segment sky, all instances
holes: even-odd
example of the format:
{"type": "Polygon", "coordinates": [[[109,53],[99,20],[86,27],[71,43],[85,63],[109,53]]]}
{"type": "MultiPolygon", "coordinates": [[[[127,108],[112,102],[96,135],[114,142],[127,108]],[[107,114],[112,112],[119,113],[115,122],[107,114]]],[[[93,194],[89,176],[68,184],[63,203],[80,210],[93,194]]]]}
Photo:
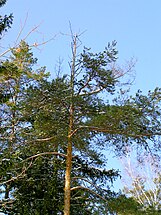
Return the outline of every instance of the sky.
{"type": "MultiPolygon", "coordinates": [[[[90,0],[83,0],[79,1],[69,0],[61,0],[57,1],[51,0],[8,0],[6,5],[0,9],[2,15],[5,14],[13,13],[14,17],[14,21],[12,27],[1,41],[1,51],[4,51],[7,47],[11,47],[14,43],[24,23],[26,22],[21,38],[23,39],[34,27],[39,25],[39,28],[28,37],[29,43],[39,43],[55,38],[44,45],[38,50],[34,50],[35,55],[40,60],[38,61],[41,66],[46,66],[48,71],[54,76],[55,67],[59,59],[63,59],[62,69],[65,73],[68,70],[67,63],[70,59],[71,54],[70,45],[71,39],[70,34],[69,23],[70,21],[74,33],[83,33],[80,38],[82,42],[82,46],[91,47],[93,52],[102,51],[109,41],[117,40],[117,48],[119,52],[119,62],[122,66],[130,59],[134,57],[137,61],[135,67],[136,78],[132,89],[133,93],[139,89],[146,93],[148,90],[152,90],[156,87],[160,87],[161,67],[161,0],[134,0],[99,0],[94,1],[90,0]]],[[[117,164],[117,161],[112,160],[117,164]]]]}

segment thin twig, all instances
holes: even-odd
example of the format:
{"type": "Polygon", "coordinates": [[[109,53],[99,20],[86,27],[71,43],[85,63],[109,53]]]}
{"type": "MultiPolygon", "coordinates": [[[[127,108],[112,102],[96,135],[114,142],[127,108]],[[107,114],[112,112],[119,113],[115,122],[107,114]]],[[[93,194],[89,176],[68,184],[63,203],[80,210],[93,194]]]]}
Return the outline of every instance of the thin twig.
{"type": "Polygon", "coordinates": [[[24,23],[20,30],[18,34],[15,42],[15,47],[17,43],[26,25],[28,17],[28,13],[27,13],[24,23]]]}

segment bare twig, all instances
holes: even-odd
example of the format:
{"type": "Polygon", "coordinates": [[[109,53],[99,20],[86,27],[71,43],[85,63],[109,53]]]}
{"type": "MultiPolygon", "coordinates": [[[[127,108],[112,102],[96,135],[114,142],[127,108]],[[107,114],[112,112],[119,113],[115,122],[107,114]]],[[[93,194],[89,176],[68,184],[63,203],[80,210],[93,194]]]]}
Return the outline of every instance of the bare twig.
{"type": "Polygon", "coordinates": [[[15,46],[16,46],[19,39],[26,25],[26,24],[28,17],[28,13],[27,13],[24,23],[20,29],[19,33],[18,34],[15,42],[15,46]]]}
{"type": "Polygon", "coordinates": [[[8,49],[4,51],[4,52],[0,54],[0,57],[2,57],[6,54],[11,51],[11,48],[8,49]]]}

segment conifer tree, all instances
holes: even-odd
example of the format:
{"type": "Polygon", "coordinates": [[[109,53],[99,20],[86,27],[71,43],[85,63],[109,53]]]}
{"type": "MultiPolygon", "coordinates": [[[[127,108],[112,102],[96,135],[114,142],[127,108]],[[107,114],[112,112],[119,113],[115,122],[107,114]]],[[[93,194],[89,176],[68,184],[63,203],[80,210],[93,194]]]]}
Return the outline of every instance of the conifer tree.
{"type": "Polygon", "coordinates": [[[23,132],[26,126],[26,122],[24,120],[22,114],[23,107],[20,102],[25,98],[27,88],[36,81],[45,77],[45,72],[44,67],[36,71],[32,71],[32,66],[36,63],[36,59],[34,58],[32,53],[28,45],[22,40],[18,48],[13,48],[11,57],[2,63],[1,67],[0,80],[0,93],[1,97],[0,110],[0,131],[1,129],[0,138],[0,150],[1,152],[0,156],[1,170],[0,170],[2,189],[2,193],[4,193],[4,198],[6,202],[13,203],[10,200],[11,194],[13,190],[13,186],[12,183],[14,178],[23,176],[26,167],[21,161],[20,155],[21,153],[21,147],[23,147],[25,143],[25,140],[23,136],[23,132]]]}

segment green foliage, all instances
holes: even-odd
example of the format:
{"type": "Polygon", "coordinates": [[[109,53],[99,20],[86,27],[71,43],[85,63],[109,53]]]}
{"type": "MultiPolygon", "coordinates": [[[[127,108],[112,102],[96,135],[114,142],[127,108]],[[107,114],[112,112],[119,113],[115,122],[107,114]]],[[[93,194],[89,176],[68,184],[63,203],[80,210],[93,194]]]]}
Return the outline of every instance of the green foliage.
{"type": "Polygon", "coordinates": [[[34,160],[31,168],[26,173],[24,178],[17,180],[14,186],[15,190],[14,194],[15,200],[13,207],[13,211],[18,214],[58,214],[59,211],[62,211],[63,191],[63,176],[61,172],[61,165],[62,167],[61,161],[53,159],[53,163],[51,158],[39,157],[38,159],[34,160]]]}
{"type": "Polygon", "coordinates": [[[81,65],[82,69],[86,70],[84,76],[83,74],[83,79],[79,80],[77,87],[81,87],[79,89],[80,92],[82,86],[83,93],[86,93],[92,90],[97,90],[98,86],[101,89],[106,89],[107,91],[112,93],[114,90],[115,84],[117,81],[114,76],[112,69],[108,66],[112,63],[116,61],[117,57],[117,52],[115,48],[116,44],[115,40],[111,45],[110,42],[103,52],[93,54],[95,53],[90,52],[90,49],[86,48],[84,48],[83,52],[79,61],[81,65]],[[86,87],[83,86],[86,84],[86,87]]]}
{"type": "MultiPolygon", "coordinates": [[[[8,15],[0,16],[0,40],[3,34],[3,32],[7,32],[8,29],[12,27],[11,26],[13,22],[13,14],[9,14],[11,15],[6,16],[8,15]]],[[[1,0],[0,3],[0,7],[4,6],[6,4],[6,0],[1,0]]]]}
{"type": "Polygon", "coordinates": [[[8,0],[0,0],[0,7],[2,7],[5,3],[6,5],[6,1],[8,0]]]}
{"type": "Polygon", "coordinates": [[[11,26],[13,22],[13,16],[11,13],[9,16],[5,15],[6,16],[0,16],[0,37],[1,35],[0,40],[2,37],[3,32],[7,32],[10,27],[11,29],[11,26]]]}
{"type": "Polygon", "coordinates": [[[97,93],[103,90],[105,90],[110,93],[114,92],[115,85],[117,81],[114,76],[111,65],[116,61],[117,57],[117,52],[115,48],[116,44],[116,42],[112,42],[114,43],[108,44],[108,45],[103,52],[98,53],[94,53],[90,52],[90,49],[85,47],[81,54],[79,60],[78,58],[78,63],[75,69],[76,71],[74,83],[75,93],[88,95],[90,93],[97,93]],[[82,75],[81,76],[80,78],[79,74],[77,77],[77,73],[82,75]]]}
{"type": "Polygon", "coordinates": [[[34,59],[29,47],[23,40],[17,49],[23,52],[18,54],[14,49],[12,55],[9,59],[1,63],[0,84],[0,96],[1,94],[0,104],[0,152],[1,150],[0,159],[1,166],[0,171],[0,175],[2,187],[2,191],[4,194],[4,201],[1,202],[2,211],[6,211],[11,207],[13,200],[10,200],[13,191],[15,191],[15,179],[18,177],[24,177],[25,172],[28,167],[28,164],[22,162],[21,152],[21,148],[25,141],[22,134],[27,122],[23,120],[22,113],[22,109],[25,109],[21,102],[26,96],[27,89],[36,82],[40,79],[42,80],[46,78],[45,70],[46,69],[42,68],[37,71],[33,71],[31,68],[37,61],[34,59]]]}
{"type": "Polygon", "coordinates": [[[132,198],[128,198],[124,195],[119,194],[117,197],[113,198],[112,197],[109,201],[110,214],[128,215],[140,214],[140,215],[144,213],[141,213],[140,209],[140,205],[132,198]]]}

